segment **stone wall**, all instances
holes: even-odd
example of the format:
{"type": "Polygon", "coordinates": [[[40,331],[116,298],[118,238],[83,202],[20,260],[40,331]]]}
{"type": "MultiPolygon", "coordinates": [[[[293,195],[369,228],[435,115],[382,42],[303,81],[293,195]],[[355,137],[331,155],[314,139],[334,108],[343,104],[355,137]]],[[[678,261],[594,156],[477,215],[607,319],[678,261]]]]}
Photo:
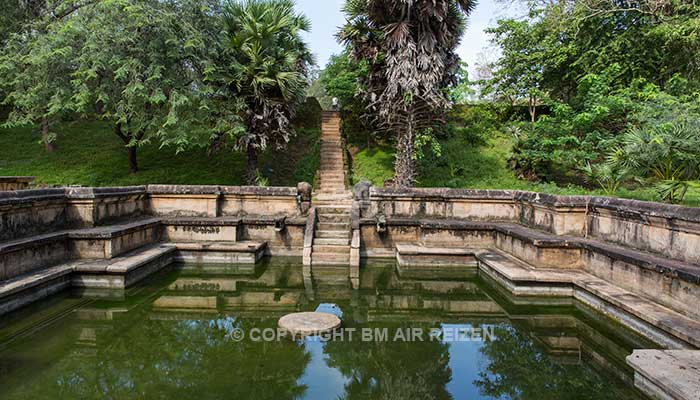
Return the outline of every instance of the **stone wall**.
{"type": "Polygon", "coordinates": [[[244,187],[222,186],[192,186],[170,185],[148,185],[147,190],[149,197],[149,213],[158,216],[179,216],[214,217],[252,215],[271,216],[292,216],[304,214],[310,200],[310,193],[303,197],[298,188],[280,187],[244,187]]]}
{"type": "Polygon", "coordinates": [[[67,188],[0,192],[0,241],[12,240],[34,235],[74,228],[93,227],[143,214],[147,204],[147,200],[145,187],[123,187],[119,188],[67,188]]]}
{"type": "MultiPolygon", "coordinates": [[[[393,220],[395,224],[412,219],[437,219],[519,223],[523,226],[566,237],[593,238],[689,263],[700,264],[700,209],[631,200],[584,196],[559,196],[517,191],[445,189],[414,189],[410,190],[382,189],[359,185],[356,189],[356,198],[361,206],[363,219],[366,225],[380,216],[393,220]]],[[[367,244],[373,243],[375,239],[366,239],[367,244]]]]}
{"type": "Polygon", "coordinates": [[[587,215],[587,233],[591,237],[653,253],[659,254],[666,257],[700,265],[700,209],[638,201],[606,198],[592,198],[589,205],[587,215]]]}
{"type": "Polygon", "coordinates": [[[48,189],[44,190],[35,190],[0,192],[0,241],[5,241],[32,235],[40,234],[65,228],[67,224],[66,208],[67,200],[64,189],[48,189]]]}

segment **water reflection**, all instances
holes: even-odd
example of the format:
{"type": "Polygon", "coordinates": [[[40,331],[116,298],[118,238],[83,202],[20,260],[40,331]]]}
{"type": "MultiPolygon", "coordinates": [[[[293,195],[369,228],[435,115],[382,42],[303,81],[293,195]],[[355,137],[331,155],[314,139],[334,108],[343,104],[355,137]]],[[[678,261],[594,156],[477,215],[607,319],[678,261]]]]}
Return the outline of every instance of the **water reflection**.
{"type": "Polygon", "coordinates": [[[392,264],[367,266],[362,272],[359,289],[352,290],[345,269],[304,269],[294,260],[279,260],[258,267],[182,266],[128,292],[84,292],[57,298],[4,320],[0,326],[0,397],[9,399],[100,398],[125,399],[180,398],[212,399],[227,398],[262,399],[468,399],[491,398],[526,399],[563,399],[640,398],[630,383],[631,374],[623,360],[634,348],[651,346],[640,338],[581,307],[538,299],[512,299],[497,287],[466,273],[463,278],[438,273],[399,275],[392,264]],[[248,337],[238,342],[231,333],[276,327],[277,319],[288,312],[314,310],[321,303],[334,303],[342,307],[345,328],[388,330],[390,338],[399,330],[420,328],[425,332],[442,329],[463,330],[490,328],[495,334],[493,341],[432,340],[408,341],[347,339],[324,342],[314,340],[257,342],[248,337]]]}

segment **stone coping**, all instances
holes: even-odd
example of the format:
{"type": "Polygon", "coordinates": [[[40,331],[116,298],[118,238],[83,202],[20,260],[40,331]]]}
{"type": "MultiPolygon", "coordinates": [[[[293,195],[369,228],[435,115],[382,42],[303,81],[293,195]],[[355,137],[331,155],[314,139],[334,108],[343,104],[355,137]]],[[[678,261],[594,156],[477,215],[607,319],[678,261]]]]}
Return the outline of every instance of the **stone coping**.
{"type": "Polygon", "coordinates": [[[146,186],[133,186],[131,187],[110,187],[88,188],[65,188],[66,196],[70,199],[93,199],[120,196],[146,196],[146,186]]]}
{"type": "Polygon", "coordinates": [[[436,200],[465,199],[500,200],[512,201],[516,192],[505,190],[487,190],[465,189],[431,188],[398,189],[396,188],[379,188],[371,187],[369,192],[371,200],[379,200],[398,197],[414,199],[436,200]]]}
{"type": "Polygon", "coordinates": [[[700,208],[689,207],[652,202],[625,199],[598,197],[591,198],[589,209],[592,211],[597,211],[601,209],[609,210],[623,215],[625,218],[646,221],[646,217],[653,217],[665,219],[672,219],[700,223],[700,208]]]}
{"type": "MultiPolygon", "coordinates": [[[[570,236],[559,236],[508,222],[475,222],[460,220],[437,220],[398,218],[388,218],[386,222],[387,226],[412,226],[427,229],[440,229],[478,231],[490,231],[514,237],[539,248],[554,248],[583,249],[602,254],[613,259],[623,261],[647,270],[661,274],[675,277],[696,284],[700,284],[700,266],[666,258],[638,250],[608,243],[597,240],[570,236]]],[[[373,227],[376,223],[375,219],[361,219],[361,225],[373,227]]]]}
{"type": "Polygon", "coordinates": [[[66,201],[66,191],[62,188],[57,189],[38,189],[24,190],[0,192],[0,206],[5,205],[23,204],[41,201],[53,201],[57,200],[62,201],[66,201]]]}
{"type": "Polygon", "coordinates": [[[662,203],[616,198],[593,196],[571,196],[555,195],[524,191],[428,188],[402,189],[370,187],[369,192],[371,201],[385,201],[389,199],[396,198],[425,201],[476,200],[493,201],[493,200],[518,202],[557,208],[581,208],[589,211],[610,210],[622,213],[625,217],[642,220],[646,217],[654,217],[681,220],[700,223],[700,208],[666,204],[662,203]]]}
{"type": "Polygon", "coordinates": [[[297,187],[268,187],[246,186],[216,186],[212,185],[204,186],[178,185],[148,185],[146,189],[147,193],[157,195],[195,195],[199,194],[204,195],[245,195],[268,196],[296,196],[298,192],[297,187]]]}

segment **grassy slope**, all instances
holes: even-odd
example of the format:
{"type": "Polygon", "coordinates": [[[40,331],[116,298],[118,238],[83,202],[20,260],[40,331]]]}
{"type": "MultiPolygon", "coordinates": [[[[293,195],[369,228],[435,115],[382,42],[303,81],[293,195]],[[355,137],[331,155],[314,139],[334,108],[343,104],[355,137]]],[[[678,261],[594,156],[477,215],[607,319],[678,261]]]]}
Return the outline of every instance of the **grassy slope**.
{"type": "MultiPolygon", "coordinates": [[[[431,159],[422,162],[417,185],[423,187],[450,187],[457,188],[526,190],[546,193],[571,195],[584,194],[606,195],[601,190],[589,190],[576,186],[560,187],[553,184],[541,184],[518,179],[512,170],[507,167],[507,160],[512,144],[508,137],[494,137],[484,146],[472,146],[454,139],[443,143],[443,160],[431,159]]],[[[353,162],[353,184],[366,179],[377,186],[383,186],[384,181],[393,177],[393,150],[388,145],[372,149],[363,149],[355,154],[353,162]]],[[[615,196],[643,200],[655,200],[655,192],[650,189],[638,189],[634,190],[622,189],[615,196]]],[[[700,191],[688,192],[685,205],[700,206],[700,191]]]]}
{"type": "MultiPolygon", "coordinates": [[[[222,151],[210,157],[202,150],[193,150],[177,154],[171,148],[159,149],[158,144],[148,144],[138,149],[140,172],[132,177],[128,173],[126,152],[120,139],[114,135],[107,124],[93,121],[79,121],[61,124],[56,130],[60,135],[58,141],[58,151],[53,154],[46,154],[39,143],[38,129],[28,127],[9,129],[0,129],[0,176],[14,176],[21,175],[36,176],[38,185],[51,185],[119,186],[152,183],[175,184],[207,184],[238,185],[243,184],[245,161],[242,153],[222,151]]],[[[301,180],[312,181],[318,162],[318,130],[300,130],[298,137],[290,144],[289,150],[280,152],[268,150],[260,157],[261,169],[273,185],[295,186],[301,180]]]]}

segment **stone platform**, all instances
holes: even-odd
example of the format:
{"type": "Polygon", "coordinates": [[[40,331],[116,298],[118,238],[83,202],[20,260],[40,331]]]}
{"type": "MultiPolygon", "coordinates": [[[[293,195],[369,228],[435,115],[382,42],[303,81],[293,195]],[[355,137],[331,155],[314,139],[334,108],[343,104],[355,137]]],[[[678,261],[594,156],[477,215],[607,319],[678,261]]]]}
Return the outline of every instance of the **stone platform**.
{"type": "Polygon", "coordinates": [[[320,335],[332,332],[341,326],[341,320],[335,315],[327,313],[317,312],[301,312],[287,315],[281,318],[278,323],[279,328],[286,332],[290,336],[296,338],[303,338],[303,337],[320,335]]]}

